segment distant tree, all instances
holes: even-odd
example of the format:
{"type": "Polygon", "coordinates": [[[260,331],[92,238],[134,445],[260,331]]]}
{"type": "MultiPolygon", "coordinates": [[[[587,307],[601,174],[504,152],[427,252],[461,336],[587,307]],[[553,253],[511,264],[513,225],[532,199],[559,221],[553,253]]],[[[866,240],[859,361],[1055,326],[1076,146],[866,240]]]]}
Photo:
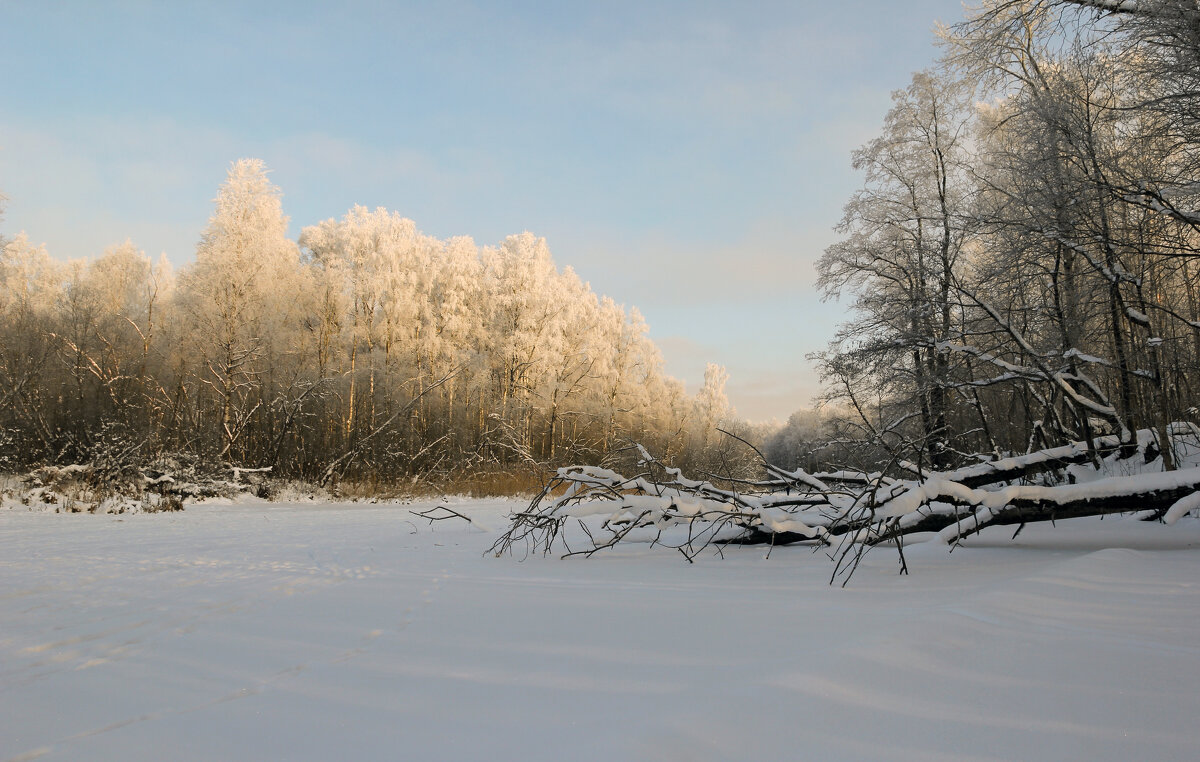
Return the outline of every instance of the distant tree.
{"type": "Polygon", "coordinates": [[[800,409],[790,415],[785,425],[774,432],[766,439],[763,448],[763,453],[769,463],[789,471],[795,471],[798,467],[813,471],[818,471],[827,454],[821,450],[830,437],[825,424],[825,416],[818,410],[800,409]]]}

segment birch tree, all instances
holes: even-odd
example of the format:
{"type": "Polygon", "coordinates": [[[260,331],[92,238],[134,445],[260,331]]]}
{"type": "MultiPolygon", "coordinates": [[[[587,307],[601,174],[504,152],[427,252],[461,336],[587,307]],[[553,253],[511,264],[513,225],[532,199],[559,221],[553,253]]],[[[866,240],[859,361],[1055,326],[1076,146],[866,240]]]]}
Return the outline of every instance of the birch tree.
{"type": "Polygon", "coordinates": [[[181,274],[179,281],[181,306],[190,324],[189,335],[200,366],[195,376],[216,399],[217,457],[239,457],[245,453],[239,445],[251,422],[267,400],[265,386],[276,366],[268,362],[289,351],[287,333],[301,322],[298,311],[305,301],[296,299],[300,271],[297,245],[286,237],[287,218],[283,215],[279,189],[270,182],[261,160],[243,159],[234,163],[216,198],[216,208],[202,236],[195,263],[181,274]]]}

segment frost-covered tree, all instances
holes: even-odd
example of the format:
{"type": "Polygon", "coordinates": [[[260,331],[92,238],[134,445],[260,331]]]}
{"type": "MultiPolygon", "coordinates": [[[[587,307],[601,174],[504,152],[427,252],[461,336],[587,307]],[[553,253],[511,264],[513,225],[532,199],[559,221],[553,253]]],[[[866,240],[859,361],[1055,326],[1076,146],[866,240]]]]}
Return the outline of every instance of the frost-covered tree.
{"type": "Polygon", "coordinates": [[[460,447],[466,447],[474,438],[471,423],[479,420],[471,414],[483,406],[472,407],[472,399],[479,399],[485,393],[486,359],[484,352],[484,336],[485,324],[483,267],[476,244],[468,236],[450,238],[435,254],[435,274],[429,299],[431,307],[427,311],[433,321],[427,332],[430,337],[428,356],[432,378],[440,379],[460,368],[462,372],[440,390],[444,413],[446,430],[458,438],[460,447]]]}
{"type": "MultiPolygon", "coordinates": [[[[319,479],[392,480],[470,470],[511,469],[516,462],[536,469],[579,458],[596,462],[636,439],[685,460],[709,438],[680,382],[668,378],[641,314],[600,298],[569,268],[558,268],[544,239],[527,232],[483,248],[465,236],[439,241],[396,212],[357,206],[342,216],[303,229],[298,244],[289,240],[280,195],[260,160],[235,161],[220,188],[193,262],[175,278],[165,258],[156,265],[128,241],[91,260],[60,265],[22,236],[4,246],[0,266],[0,426],[17,431],[31,460],[87,457],[94,443],[117,438],[149,456],[171,454],[319,479]]],[[[724,416],[723,395],[707,394],[704,423],[711,426],[724,416]]]]}
{"type": "MultiPolygon", "coordinates": [[[[885,118],[882,134],[854,153],[854,166],[865,173],[864,187],[848,202],[839,230],[844,238],[829,248],[819,262],[819,284],[828,298],[848,291],[854,295],[857,318],[844,326],[823,362],[824,371],[835,383],[836,393],[861,408],[866,404],[857,385],[866,384],[877,399],[884,397],[914,398],[919,414],[918,453],[939,468],[950,463],[949,443],[954,437],[949,413],[957,365],[946,345],[961,339],[956,279],[964,243],[972,188],[965,172],[970,92],[962,83],[926,72],[915,74],[909,88],[893,93],[893,107],[885,118]]],[[[897,410],[896,421],[878,423],[885,431],[899,425],[906,413],[897,410]]]]}
{"type": "Polygon", "coordinates": [[[215,420],[206,422],[205,428],[216,427],[216,454],[220,457],[245,455],[242,438],[256,415],[270,402],[281,373],[279,362],[300,351],[297,334],[305,318],[307,284],[300,266],[297,245],[286,237],[287,218],[283,215],[279,190],[268,180],[266,168],[260,160],[242,159],[233,164],[215,202],[215,210],[201,238],[195,263],[180,274],[178,301],[187,322],[189,346],[201,366],[193,370],[195,377],[216,400],[215,420]]]}
{"type": "Polygon", "coordinates": [[[703,384],[697,395],[696,404],[697,419],[705,429],[712,429],[722,424],[733,413],[725,391],[725,387],[729,378],[729,374],[725,367],[714,363],[708,363],[705,368],[703,384]]]}
{"type": "Polygon", "coordinates": [[[376,415],[376,387],[379,374],[386,373],[388,365],[384,358],[391,353],[399,330],[411,331],[416,321],[412,310],[412,300],[398,292],[406,259],[411,257],[416,232],[415,223],[380,208],[372,212],[363,207],[355,207],[340,221],[329,220],[303,231],[299,244],[310,251],[322,282],[332,290],[330,298],[340,305],[337,323],[345,328],[340,342],[344,350],[339,369],[346,374],[348,386],[343,426],[346,437],[352,436],[360,419],[369,431],[376,415]]]}
{"type": "MultiPolygon", "coordinates": [[[[156,264],[127,240],[121,245],[110,247],[98,258],[88,263],[84,275],[84,286],[93,305],[97,320],[93,328],[97,339],[113,357],[115,374],[145,380],[174,284],[174,273],[170,262],[163,255],[156,264]]],[[[130,404],[143,404],[144,389],[132,396],[120,394],[130,404]]]]}
{"type": "Polygon", "coordinates": [[[5,428],[19,432],[15,442],[26,452],[43,455],[52,454],[62,445],[55,409],[58,385],[51,362],[59,343],[55,337],[55,308],[63,293],[65,267],[50,257],[43,246],[32,244],[23,232],[0,248],[0,366],[0,416],[5,428]]]}
{"type": "Polygon", "coordinates": [[[791,472],[801,468],[815,472],[822,470],[820,465],[828,459],[827,447],[829,435],[826,425],[826,416],[819,410],[801,409],[791,414],[785,425],[770,435],[764,443],[763,452],[769,463],[791,472]]]}
{"type": "MultiPolygon", "coordinates": [[[[957,65],[966,71],[986,74],[998,101],[983,111],[980,121],[981,160],[976,171],[985,191],[979,217],[985,223],[979,242],[987,283],[1009,290],[1013,298],[984,300],[972,295],[1016,352],[1027,375],[1042,383],[1027,385],[1026,419],[1040,431],[1049,427],[1054,438],[1092,437],[1093,422],[1123,432],[1126,452],[1134,449],[1132,430],[1150,425],[1165,443],[1168,424],[1191,406],[1186,372],[1197,355],[1174,350],[1195,343],[1189,267],[1197,249],[1196,231],[1181,212],[1157,201],[1163,188],[1186,209],[1188,193],[1177,194],[1181,169],[1195,151],[1194,139],[1181,138],[1159,108],[1167,91],[1187,90],[1185,74],[1166,84],[1144,76],[1146,61],[1161,54],[1141,47],[1122,24],[1110,29],[1094,28],[1095,13],[1076,14],[1077,3],[990,2],[947,36],[957,65]],[[1046,358],[1053,343],[1058,360],[1046,358]]],[[[1171,3],[1138,3],[1141,19],[1167,8],[1171,3]]]]}

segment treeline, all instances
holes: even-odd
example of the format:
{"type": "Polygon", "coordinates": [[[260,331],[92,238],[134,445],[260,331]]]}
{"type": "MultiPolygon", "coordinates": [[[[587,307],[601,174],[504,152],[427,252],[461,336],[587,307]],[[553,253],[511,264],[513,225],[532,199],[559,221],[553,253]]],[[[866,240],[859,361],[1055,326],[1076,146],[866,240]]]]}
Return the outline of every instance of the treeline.
{"type": "Polygon", "coordinates": [[[387,210],[356,207],[341,218],[304,229],[297,243],[288,239],[279,195],[259,160],[240,160],[230,171],[192,263],[176,275],[165,257],[154,263],[128,242],[90,261],[59,262],[21,234],[0,248],[0,468],[84,462],[106,453],[147,462],[167,455],[252,468],[323,482],[348,478],[373,482],[527,464],[595,462],[632,438],[679,462],[702,461],[717,439],[711,429],[729,415],[722,370],[712,367],[696,399],[665,372],[641,314],[594,294],[570,269],[557,270],[544,240],[526,232],[481,248],[468,238],[437,239],[418,232],[413,222],[387,210]]]}
{"type": "Polygon", "coordinates": [[[1074,2],[1067,0],[989,0],[942,34],[946,54],[938,70],[916,74],[910,86],[896,94],[880,135],[853,154],[866,182],[846,206],[838,241],[820,259],[820,283],[826,295],[852,294],[855,311],[827,351],[815,355],[828,384],[827,399],[845,412],[831,437],[842,449],[859,442],[876,462],[910,461],[939,471],[969,461],[977,454],[1024,451],[1116,433],[1123,449],[1132,453],[1137,429],[1156,430],[1166,469],[1176,466],[1166,434],[1171,421],[1200,421],[1200,57],[1200,9],[1194,1],[1074,2]]]}

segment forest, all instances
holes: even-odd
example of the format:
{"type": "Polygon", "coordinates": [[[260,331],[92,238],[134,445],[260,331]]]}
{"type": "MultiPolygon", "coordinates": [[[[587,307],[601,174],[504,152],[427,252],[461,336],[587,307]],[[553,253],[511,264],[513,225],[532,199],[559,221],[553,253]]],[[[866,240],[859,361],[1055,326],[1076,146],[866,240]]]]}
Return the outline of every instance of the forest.
{"type": "Polygon", "coordinates": [[[991,457],[1083,441],[1093,448],[1099,436],[1115,435],[1121,447],[1133,447],[1137,430],[1152,431],[1166,470],[1178,467],[1167,431],[1175,423],[1200,421],[1200,71],[1200,10],[1191,2],[991,1],[940,34],[943,53],[938,68],[914,74],[910,85],[894,94],[880,134],[853,154],[865,181],[845,206],[838,243],[826,250],[817,268],[824,296],[851,300],[854,312],[825,351],[813,355],[826,381],[827,430],[803,414],[787,426],[792,448],[771,455],[781,466],[821,467],[806,452],[822,444],[853,450],[857,468],[906,460],[921,468],[943,470],[991,457]]]}
{"type": "Polygon", "coordinates": [[[330,486],[344,480],[391,487],[404,480],[461,478],[466,474],[540,469],[556,463],[599,460],[619,443],[635,439],[690,463],[718,441],[712,429],[729,415],[723,369],[712,365],[696,398],[663,372],[661,357],[639,312],[598,296],[569,269],[557,269],[545,240],[530,233],[510,236],[498,246],[477,246],[470,238],[434,239],[395,212],[354,207],[342,217],[303,229],[298,241],[289,240],[280,196],[261,160],[241,159],[232,165],[191,263],[176,273],[165,256],[154,262],[128,241],[89,261],[61,262],[21,234],[4,243],[0,267],[0,427],[8,469],[101,462],[165,469],[242,467],[330,486]]]}
{"type": "MultiPolygon", "coordinates": [[[[1138,3],[1138,12],[1123,12],[1123,3],[991,3],[943,35],[945,69],[915,74],[909,87],[895,94],[881,134],[854,154],[854,165],[866,176],[862,189],[846,204],[840,240],[820,260],[820,285],[828,296],[851,295],[856,313],[827,351],[815,357],[830,385],[828,396],[856,410],[855,430],[882,448],[899,448],[919,463],[943,470],[977,453],[998,454],[1116,434],[1126,446],[1137,429],[1152,429],[1164,446],[1170,423],[1196,419],[1200,362],[1200,213],[1200,46],[1200,18],[1194,3],[1138,3]]],[[[1161,447],[1165,468],[1174,468],[1171,446],[1161,447]]]]}

